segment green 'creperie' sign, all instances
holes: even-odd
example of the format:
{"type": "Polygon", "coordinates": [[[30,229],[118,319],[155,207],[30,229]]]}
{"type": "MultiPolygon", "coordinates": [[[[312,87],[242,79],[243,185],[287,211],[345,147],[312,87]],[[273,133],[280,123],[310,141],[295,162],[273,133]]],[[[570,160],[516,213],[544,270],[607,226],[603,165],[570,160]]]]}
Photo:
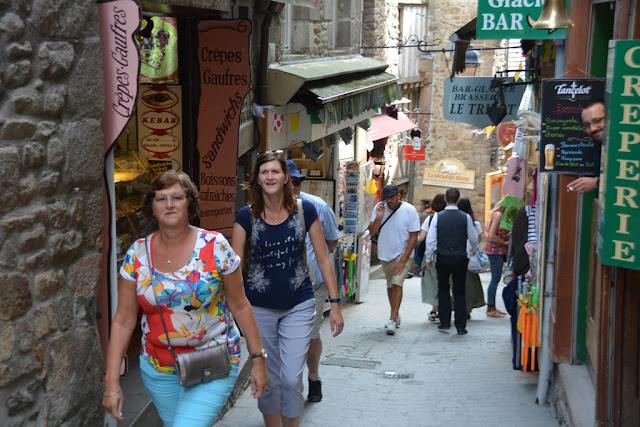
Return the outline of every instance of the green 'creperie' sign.
{"type": "Polygon", "coordinates": [[[605,98],[605,132],[602,151],[602,168],[600,187],[597,250],[602,263],[632,269],[640,270],[640,40],[610,40],[605,98]]]}
{"type": "Polygon", "coordinates": [[[566,35],[566,29],[548,30],[536,30],[531,27],[537,21],[542,11],[544,0],[479,0],[476,27],[476,39],[524,39],[528,40],[545,39],[564,39],[566,35]]]}

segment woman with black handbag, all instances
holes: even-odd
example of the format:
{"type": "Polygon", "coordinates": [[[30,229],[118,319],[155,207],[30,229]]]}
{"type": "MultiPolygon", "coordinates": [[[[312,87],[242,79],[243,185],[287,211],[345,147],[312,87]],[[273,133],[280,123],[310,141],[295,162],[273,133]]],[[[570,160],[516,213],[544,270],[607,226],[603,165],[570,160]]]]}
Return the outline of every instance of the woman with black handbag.
{"type": "MultiPolygon", "coordinates": [[[[141,322],[142,342],[140,361],[142,380],[165,426],[211,426],[232,390],[237,376],[240,357],[240,335],[235,325],[234,317],[242,329],[251,353],[264,354],[257,325],[244,291],[240,266],[241,261],[222,234],[190,226],[189,219],[198,216],[198,191],[187,175],[181,172],[166,171],[153,178],[144,200],[143,211],[157,220],[158,231],[133,243],[126,254],[118,283],[118,307],[112,322],[105,374],[106,387],[102,404],[117,419],[121,421],[124,398],[119,383],[120,365],[136,325],[139,308],[143,310],[141,322]]],[[[264,392],[268,383],[265,358],[256,358],[252,366],[251,385],[254,397],[259,398],[264,392]]]]}
{"type": "Polygon", "coordinates": [[[331,329],[335,337],[342,332],[343,322],[336,280],[326,249],[320,221],[313,203],[295,198],[286,160],[281,150],[259,153],[250,181],[244,185],[249,192],[251,204],[238,211],[232,233],[232,244],[236,253],[244,253],[245,245],[249,246],[249,270],[246,281],[246,293],[254,311],[265,347],[268,353],[267,366],[269,374],[269,385],[264,396],[258,399],[258,408],[262,413],[266,426],[299,426],[304,402],[302,378],[315,315],[315,302],[312,284],[307,268],[305,238],[308,231],[322,276],[327,287],[331,304],[330,317],[331,329]]]}

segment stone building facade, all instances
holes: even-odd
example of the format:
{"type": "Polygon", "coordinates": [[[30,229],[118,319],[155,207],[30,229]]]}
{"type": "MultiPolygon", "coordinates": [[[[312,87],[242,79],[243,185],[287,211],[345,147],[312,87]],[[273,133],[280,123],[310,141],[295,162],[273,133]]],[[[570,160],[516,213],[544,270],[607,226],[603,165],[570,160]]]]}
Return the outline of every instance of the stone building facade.
{"type": "Polygon", "coordinates": [[[292,5],[286,5],[279,18],[274,24],[270,36],[270,40],[273,46],[273,56],[270,62],[280,63],[358,54],[362,19],[361,1],[336,2],[332,1],[320,1],[317,8],[296,7],[292,5]]]}
{"type": "Polygon", "coordinates": [[[5,426],[48,425],[100,425],[104,416],[101,407],[103,358],[96,326],[96,294],[102,275],[103,191],[104,156],[100,123],[103,109],[102,66],[97,8],[94,0],[65,1],[37,0],[30,2],[3,0],[0,4],[0,49],[3,59],[0,66],[0,255],[0,419],[5,426]]]}

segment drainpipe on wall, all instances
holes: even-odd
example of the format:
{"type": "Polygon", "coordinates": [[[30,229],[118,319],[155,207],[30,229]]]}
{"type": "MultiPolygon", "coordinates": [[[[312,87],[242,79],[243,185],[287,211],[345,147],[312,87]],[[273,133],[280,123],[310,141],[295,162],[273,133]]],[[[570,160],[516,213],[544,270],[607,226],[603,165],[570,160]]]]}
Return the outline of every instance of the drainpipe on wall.
{"type": "MultiPolygon", "coordinates": [[[[259,61],[258,64],[256,88],[256,95],[255,103],[263,106],[266,98],[267,84],[267,70],[269,62],[269,46],[270,28],[274,17],[280,14],[285,4],[269,1],[265,11],[261,28],[259,61]]],[[[254,140],[253,147],[250,151],[255,151],[260,145],[264,137],[259,130],[260,129],[258,117],[253,115],[254,129],[254,140]]]]}
{"type": "Polygon", "coordinates": [[[258,92],[257,103],[263,106],[266,98],[267,82],[267,74],[268,62],[269,46],[270,28],[274,17],[280,14],[280,13],[284,7],[284,3],[278,3],[270,0],[265,12],[265,16],[262,23],[260,46],[260,52],[257,86],[258,92]]]}
{"type": "MultiPolygon", "coordinates": [[[[545,253],[545,259],[541,260],[544,265],[544,291],[542,315],[541,335],[540,339],[542,344],[541,352],[539,360],[539,374],[537,387],[536,400],[538,404],[545,404],[548,400],[548,393],[553,376],[554,368],[554,362],[552,361],[550,347],[550,332],[551,324],[550,320],[551,308],[553,302],[554,280],[554,250],[556,237],[554,231],[556,219],[556,210],[550,204],[551,200],[555,200],[555,196],[558,190],[558,176],[552,173],[549,182],[549,192],[546,201],[545,209],[549,212],[547,219],[548,228],[544,232],[549,236],[545,253]]],[[[557,47],[556,54],[555,76],[562,75],[564,61],[564,45],[557,47]]],[[[538,189],[542,188],[542,174],[538,173],[538,189]]],[[[537,207],[542,196],[538,192],[537,207]]],[[[538,212],[537,216],[544,213],[538,212]]]]}
{"type": "MultiPolygon", "coordinates": [[[[541,339],[541,344],[540,355],[538,360],[539,368],[539,374],[536,397],[536,403],[543,406],[548,400],[548,393],[553,376],[554,364],[551,357],[550,346],[550,330],[551,324],[550,319],[551,309],[553,301],[554,281],[554,254],[555,240],[554,227],[556,219],[555,211],[555,207],[550,205],[551,201],[554,200],[558,190],[557,175],[550,173],[548,192],[543,212],[536,212],[536,215],[542,215],[541,220],[544,224],[544,216],[546,215],[547,226],[544,231],[546,243],[542,243],[547,247],[544,251],[545,258],[540,260],[544,267],[544,291],[542,316],[541,339]]],[[[543,189],[543,193],[547,191],[543,186],[542,174],[538,174],[538,189],[543,189]]],[[[538,191],[538,201],[543,197],[538,191]]]]}

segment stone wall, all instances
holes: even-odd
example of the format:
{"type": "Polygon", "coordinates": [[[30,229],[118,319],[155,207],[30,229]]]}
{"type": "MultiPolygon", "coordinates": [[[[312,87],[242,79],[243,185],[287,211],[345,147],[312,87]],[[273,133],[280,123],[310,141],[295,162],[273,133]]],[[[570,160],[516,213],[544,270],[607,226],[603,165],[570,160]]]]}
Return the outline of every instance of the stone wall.
{"type": "Polygon", "coordinates": [[[316,8],[311,8],[287,5],[285,10],[280,14],[280,19],[274,22],[271,40],[275,47],[275,63],[348,55],[360,54],[361,15],[361,1],[357,0],[349,1],[337,1],[321,0],[316,8]],[[292,13],[291,44],[286,50],[287,18],[288,13],[292,13]]]}
{"type": "Polygon", "coordinates": [[[55,0],[0,0],[0,132],[0,276],[0,424],[7,426],[38,425],[64,426],[101,425],[104,415],[101,406],[103,358],[96,326],[96,293],[102,276],[103,188],[103,148],[100,123],[103,109],[102,65],[96,0],[59,1],[55,0]]]}
{"type": "MultiPolygon", "coordinates": [[[[427,147],[427,160],[423,162],[415,162],[414,203],[418,207],[420,199],[431,199],[436,193],[445,193],[446,187],[422,185],[423,167],[432,165],[441,158],[455,158],[463,162],[466,168],[475,170],[475,186],[473,190],[461,188],[461,196],[470,198],[476,219],[482,224],[484,215],[485,174],[497,169],[490,164],[490,141],[474,126],[459,122],[443,119],[443,90],[444,80],[450,76],[453,54],[449,55],[437,52],[432,54],[434,60],[424,61],[421,72],[425,79],[432,81],[431,91],[430,120],[431,135],[427,147]]],[[[429,16],[429,40],[440,39],[440,45],[437,49],[446,49],[449,36],[467,23],[477,15],[477,2],[466,0],[448,0],[430,3],[429,16]]],[[[493,76],[497,66],[504,63],[496,58],[500,51],[485,50],[480,52],[482,63],[476,72],[476,76],[493,76]]],[[[472,46],[478,48],[499,46],[500,40],[472,40],[472,46]]]]}
{"type": "MultiPolygon", "coordinates": [[[[363,46],[394,46],[398,44],[399,32],[399,13],[397,0],[364,0],[363,5],[363,46]]],[[[386,48],[384,49],[379,48],[377,49],[363,49],[364,56],[370,56],[387,63],[390,67],[385,71],[398,77],[398,66],[399,54],[397,49],[386,48]]]]}

